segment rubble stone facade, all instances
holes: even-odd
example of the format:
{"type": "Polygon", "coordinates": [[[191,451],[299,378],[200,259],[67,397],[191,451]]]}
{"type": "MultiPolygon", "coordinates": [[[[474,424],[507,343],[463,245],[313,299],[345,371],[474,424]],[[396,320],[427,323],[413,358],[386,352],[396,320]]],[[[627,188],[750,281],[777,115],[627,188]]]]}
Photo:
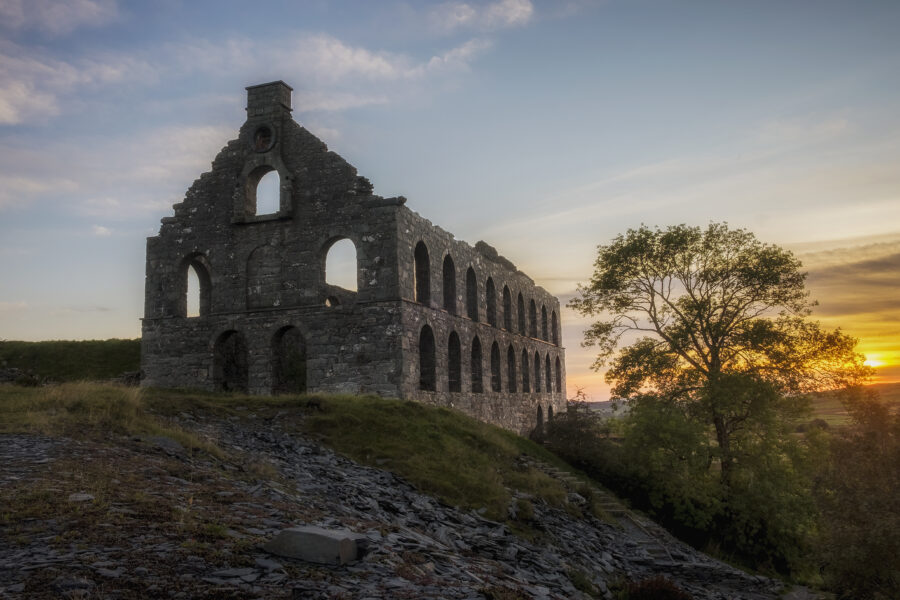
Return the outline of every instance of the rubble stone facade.
{"type": "Polygon", "coordinates": [[[455,407],[475,417],[526,434],[565,406],[565,359],[560,343],[559,302],[484,242],[469,246],[407,208],[403,197],[385,198],[373,195],[370,182],[291,117],[291,87],[280,81],[248,88],[247,119],[235,140],[230,141],[174,208],[174,216],[164,218],[158,236],[148,238],[142,346],[143,385],[243,391],[255,394],[288,392],[369,393],[455,407]],[[356,247],[356,291],[326,281],[326,259],[335,242],[347,239],[356,247]],[[257,186],[272,171],[279,182],[275,205],[264,215],[257,210],[257,186]],[[192,270],[200,287],[196,294],[197,315],[188,315],[188,273],[192,270]]]}

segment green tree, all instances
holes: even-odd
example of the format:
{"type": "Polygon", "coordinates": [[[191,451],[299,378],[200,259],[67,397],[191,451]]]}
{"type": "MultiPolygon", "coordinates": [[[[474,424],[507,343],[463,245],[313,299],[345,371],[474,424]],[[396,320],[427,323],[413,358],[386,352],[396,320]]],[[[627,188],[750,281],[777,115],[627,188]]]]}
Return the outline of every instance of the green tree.
{"type": "Polygon", "coordinates": [[[856,341],[839,330],[828,332],[806,318],[815,304],[809,300],[800,263],[789,251],[758,241],[753,234],[743,229],[731,230],[724,224],[711,224],[706,230],[680,225],[661,230],[642,227],[617,237],[610,245],[600,246],[592,280],[579,288],[579,295],[569,304],[583,315],[607,317],[591,325],[585,333],[585,345],[599,345],[600,353],[594,366],[598,369],[610,363],[606,378],[613,386],[613,396],[626,399],[648,394],[680,406],[694,420],[708,425],[714,430],[717,461],[723,483],[731,482],[735,463],[741,459],[741,445],[759,437],[784,418],[797,417],[804,412],[804,394],[816,390],[841,388],[859,383],[870,374],[862,356],[854,351],[856,341]],[[643,337],[619,349],[624,335],[635,332],[643,337]]]}
{"type": "Polygon", "coordinates": [[[800,262],[787,250],[760,242],[751,232],[713,223],[705,229],[680,225],[658,230],[643,226],[599,247],[593,276],[569,305],[585,316],[601,317],[585,333],[585,346],[599,346],[595,368],[608,367],[606,377],[616,398],[627,400],[632,410],[626,421],[623,445],[636,473],[661,496],[650,503],[683,512],[673,517],[685,526],[705,528],[727,547],[755,560],[769,559],[780,571],[799,558],[801,541],[812,525],[814,511],[807,481],[801,472],[805,448],[792,434],[797,419],[808,414],[808,392],[856,385],[870,376],[862,355],[854,351],[856,341],[839,331],[827,331],[808,318],[812,308],[800,262]]]}

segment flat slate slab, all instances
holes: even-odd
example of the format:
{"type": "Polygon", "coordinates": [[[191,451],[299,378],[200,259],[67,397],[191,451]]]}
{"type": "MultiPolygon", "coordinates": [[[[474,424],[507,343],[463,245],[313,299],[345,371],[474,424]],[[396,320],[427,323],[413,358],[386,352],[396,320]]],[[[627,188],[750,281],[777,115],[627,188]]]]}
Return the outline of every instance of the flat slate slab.
{"type": "Polygon", "coordinates": [[[278,535],[263,546],[266,551],[280,556],[298,559],[319,564],[342,565],[357,559],[360,548],[358,542],[367,538],[347,530],[328,530],[313,526],[300,526],[281,531],[278,535]]]}

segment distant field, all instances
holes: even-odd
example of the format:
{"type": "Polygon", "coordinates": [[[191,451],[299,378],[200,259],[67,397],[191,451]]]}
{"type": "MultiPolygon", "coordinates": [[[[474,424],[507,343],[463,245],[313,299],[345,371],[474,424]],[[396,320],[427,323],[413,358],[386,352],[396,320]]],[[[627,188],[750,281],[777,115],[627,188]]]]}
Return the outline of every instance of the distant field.
{"type": "Polygon", "coordinates": [[[21,341],[0,341],[0,368],[16,368],[44,379],[56,381],[107,380],[129,371],[138,371],[140,367],[140,340],[108,339],[110,340],[25,342],[21,341]]]}
{"type": "MultiPolygon", "coordinates": [[[[850,419],[841,401],[832,394],[824,393],[815,396],[812,401],[812,414],[811,419],[822,419],[830,425],[843,425],[849,423],[850,419]]],[[[900,411],[900,383],[884,383],[866,386],[877,393],[879,398],[900,411]]],[[[614,413],[611,402],[593,402],[587,404],[590,408],[605,417],[622,416],[628,412],[627,404],[621,402],[614,413]]]]}
{"type": "MultiPolygon", "coordinates": [[[[841,425],[849,422],[849,417],[840,400],[832,395],[822,393],[813,399],[813,418],[821,418],[831,425],[841,425]]],[[[881,384],[874,384],[866,387],[877,392],[880,399],[896,409],[900,408],[900,383],[885,383],[881,384]]]]}

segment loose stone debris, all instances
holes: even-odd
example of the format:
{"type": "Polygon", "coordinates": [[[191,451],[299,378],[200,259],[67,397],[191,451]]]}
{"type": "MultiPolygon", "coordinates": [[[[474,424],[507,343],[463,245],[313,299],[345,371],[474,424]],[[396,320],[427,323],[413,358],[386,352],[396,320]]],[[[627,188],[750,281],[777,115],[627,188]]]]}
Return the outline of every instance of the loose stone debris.
{"type": "Polygon", "coordinates": [[[60,497],[67,513],[0,521],[0,598],[304,598],[321,599],[429,598],[466,599],[510,597],[545,599],[590,598],[582,590],[588,580],[600,597],[613,598],[610,588],[621,582],[663,574],[699,600],[765,600],[778,598],[783,586],[777,581],[748,574],[703,555],[635,516],[616,515],[618,523],[576,517],[534,499],[534,525],[541,537],[533,543],[514,534],[504,525],[439,503],[387,471],[358,465],[299,435],[281,431],[279,418],[216,419],[181,413],[180,424],[210,437],[231,454],[224,461],[140,438],[116,440],[107,445],[27,435],[0,435],[0,504],[5,505],[23,490],[38,490],[48,502],[60,497]],[[322,565],[269,553],[285,530],[298,527],[336,541],[351,540],[366,550],[356,557],[340,552],[340,564],[322,565]],[[94,499],[66,503],[78,490],[78,465],[101,464],[118,465],[107,488],[90,490],[94,499]],[[85,513],[97,518],[89,528],[83,527],[85,513]]]}

